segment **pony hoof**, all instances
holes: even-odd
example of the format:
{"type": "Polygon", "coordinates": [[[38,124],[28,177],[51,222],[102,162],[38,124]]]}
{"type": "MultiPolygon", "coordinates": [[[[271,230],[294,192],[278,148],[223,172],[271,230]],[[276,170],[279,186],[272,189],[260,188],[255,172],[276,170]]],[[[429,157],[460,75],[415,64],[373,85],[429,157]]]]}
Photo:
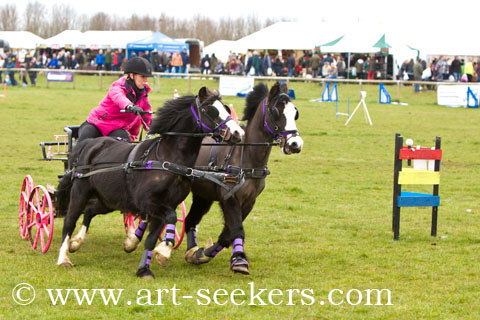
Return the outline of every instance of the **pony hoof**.
{"type": "Polygon", "coordinates": [[[238,256],[234,258],[232,258],[232,260],[230,268],[233,272],[248,275],[250,274],[249,270],[249,266],[248,262],[245,258],[238,256]]]}
{"type": "Polygon", "coordinates": [[[135,239],[126,238],[124,241],[123,247],[125,252],[127,253],[131,253],[132,252],[138,247],[139,242],[137,238],[135,236],[135,239]]]}
{"type": "Polygon", "coordinates": [[[74,266],[74,264],[70,261],[65,261],[60,264],[58,265],[61,266],[67,269],[75,267],[74,266]]]}
{"type": "Polygon", "coordinates": [[[167,242],[163,241],[151,252],[156,254],[156,259],[157,261],[160,265],[165,267],[168,263],[168,261],[171,255],[171,253],[173,246],[170,242],[166,243],[167,242]]]}
{"type": "Polygon", "coordinates": [[[141,267],[143,268],[138,269],[136,273],[137,277],[142,279],[151,280],[155,279],[155,275],[154,274],[150,269],[151,268],[145,267],[141,267]]]}
{"type": "Polygon", "coordinates": [[[205,248],[198,248],[200,249],[196,250],[192,258],[192,263],[197,265],[204,264],[209,262],[214,258],[212,257],[206,256],[204,252],[205,252],[205,248]]]}
{"type": "Polygon", "coordinates": [[[198,246],[194,246],[186,251],[184,257],[186,262],[191,264],[195,264],[195,258],[194,260],[195,254],[199,249],[198,246]]]}
{"type": "Polygon", "coordinates": [[[74,252],[78,251],[78,248],[79,250],[81,246],[81,242],[80,241],[72,240],[70,243],[69,247],[69,251],[70,253],[74,253],[74,252]]]}
{"type": "Polygon", "coordinates": [[[156,257],[157,262],[162,266],[164,267],[168,265],[168,260],[170,260],[166,257],[159,254],[157,254],[156,257]]]}

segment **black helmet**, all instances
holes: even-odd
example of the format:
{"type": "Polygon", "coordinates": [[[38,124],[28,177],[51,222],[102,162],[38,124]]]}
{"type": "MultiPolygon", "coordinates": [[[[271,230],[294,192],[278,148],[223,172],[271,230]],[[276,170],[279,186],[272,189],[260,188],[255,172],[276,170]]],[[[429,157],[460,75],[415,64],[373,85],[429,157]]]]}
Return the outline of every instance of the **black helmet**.
{"type": "Polygon", "coordinates": [[[138,74],[149,77],[152,77],[152,67],[149,61],[144,58],[136,56],[133,56],[127,63],[124,69],[124,73],[131,73],[138,74]]]}

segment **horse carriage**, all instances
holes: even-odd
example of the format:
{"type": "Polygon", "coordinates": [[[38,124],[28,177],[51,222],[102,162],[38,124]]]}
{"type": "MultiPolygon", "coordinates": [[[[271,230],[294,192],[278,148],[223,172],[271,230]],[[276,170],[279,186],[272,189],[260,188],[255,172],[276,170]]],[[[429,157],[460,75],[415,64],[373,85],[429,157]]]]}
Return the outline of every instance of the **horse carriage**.
{"type": "Polygon", "coordinates": [[[132,252],[139,244],[148,225],[150,229],[145,242],[145,248],[136,275],[143,278],[155,277],[149,266],[153,254],[160,265],[166,265],[172,250],[180,245],[185,232],[187,237],[186,261],[193,264],[202,264],[210,261],[224,248],[232,246],[230,269],[235,272],[249,274],[248,262],[243,248],[245,236],[242,222],[252,210],[256,200],[265,187],[265,179],[269,173],[267,165],[272,146],[279,145],[285,154],[299,153],[304,145],[294,122],[298,119],[298,111],[289,98],[287,85],[277,83],[269,90],[265,84],[257,85],[247,97],[243,120],[248,124],[242,128],[231,118],[228,107],[222,103],[220,96],[204,87],[199,92],[197,96],[189,96],[167,101],[157,112],[148,133],[158,137],[145,140],[133,146],[105,137],[81,141],[72,150],[79,127],[65,127],[66,135],[56,136],[57,141],[41,144],[45,161],[57,159],[64,162],[66,172],[62,177],[52,200],[52,189],[34,185],[31,177],[27,175],[22,185],[19,214],[21,236],[30,240],[34,249],[40,241],[43,253],[47,251],[53,235],[54,218],[65,216],[61,246],[57,264],[66,267],[73,267],[67,253],[78,250],[93,217],[117,210],[124,212],[134,212],[143,219],[140,223],[133,215],[124,215],[124,223],[127,234],[124,244],[124,251],[132,252]],[[215,244],[209,243],[203,248],[197,246],[196,227],[215,201],[219,202],[224,215],[224,228],[215,244]],[[181,217],[177,217],[175,210],[192,191],[192,206],[186,216],[183,205],[181,217]],[[78,234],[72,237],[76,222],[83,212],[84,218],[82,228],[78,234]],[[98,196],[92,201],[91,197],[92,192],[98,196]],[[176,227],[176,222],[181,222],[181,227],[176,227]],[[155,245],[160,237],[160,244],[155,245]]]}
{"type": "MultiPolygon", "coordinates": [[[[40,241],[40,245],[42,253],[46,253],[50,247],[53,237],[55,212],[54,207],[55,191],[54,186],[35,185],[31,175],[26,175],[23,181],[20,193],[19,212],[19,223],[20,235],[22,239],[28,239],[33,250],[37,250],[40,241]]],[[[63,162],[65,171],[68,171],[68,155],[72,150],[78,136],[79,126],[66,126],[64,129],[65,134],[54,135],[55,141],[47,142],[40,142],[42,157],[40,160],[49,161],[59,161],[63,162]]],[[[177,243],[173,249],[177,249],[180,245],[184,237],[185,231],[185,222],[186,209],[185,204],[183,201],[180,206],[181,210],[180,214],[177,220],[181,225],[175,229],[175,236],[177,243]]],[[[122,213],[123,217],[125,232],[130,228],[136,229],[141,220],[138,215],[131,213],[122,213]]],[[[63,176],[62,174],[57,176],[60,180],[63,176]]]]}

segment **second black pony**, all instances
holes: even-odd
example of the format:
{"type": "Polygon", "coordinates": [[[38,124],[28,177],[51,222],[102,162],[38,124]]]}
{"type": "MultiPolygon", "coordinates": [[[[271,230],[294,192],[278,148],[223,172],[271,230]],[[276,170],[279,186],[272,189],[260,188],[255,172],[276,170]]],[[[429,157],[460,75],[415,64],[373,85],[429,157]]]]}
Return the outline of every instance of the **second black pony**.
{"type": "Polygon", "coordinates": [[[197,180],[192,185],[193,202],[185,222],[185,229],[187,233],[187,250],[185,256],[187,263],[200,264],[208,262],[212,259],[223,249],[232,245],[232,251],[230,267],[232,271],[249,275],[249,266],[244,249],[245,233],[243,227],[243,221],[253,209],[256,199],[261,193],[265,186],[265,179],[268,173],[267,165],[272,146],[274,141],[281,141],[280,145],[285,154],[300,153],[304,144],[295,125],[300,113],[287,95],[288,89],[286,85],[278,82],[268,91],[267,85],[262,84],[256,85],[251,93],[247,96],[243,119],[249,121],[245,130],[245,142],[242,146],[224,147],[202,147],[195,165],[200,168],[206,166],[216,171],[223,171],[236,174],[240,179],[236,192],[232,194],[207,181],[197,180]],[[215,244],[209,242],[205,248],[198,248],[196,238],[196,227],[200,222],[202,218],[209,210],[214,201],[218,201],[223,212],[225,222],[224,227],[215,244]]]}
{"type": "Polygon", "coordinates": [[[219,96],[204,87],[199,90],[198,96],[188,96],[168,101],[159,109],[150,129],[150,134],[161,134],[160,137],[143,141],[136,146],[108,137],[89,139],[79,142],[69,156],[69,171],[62,179],[59,185],[57,195],[57,216],[64,214],[67,207],[62,236],[62,241],[57,264],[67,267],[74,267],[68,256],[70,248],[70,240],[78,218],[85,209],[85,218],[117,210],[138,213],[150,227],[150,232],[145,243],[145,247],[137,273],[139,277],[152,278],[155,274],[149,269],[153,252],[160,264],[165,265],[169,259],[174,243],[174,231],[177,220],[175,209],[189,193],[193,176],[192,167],[200,149],[204,133],[220,132],[227,127],[236,143],[243,138],[244,132],[230,117],[219,96]],[[164,225],[166,225],[165,237],[156,248],[156,242],[164,225]]]}

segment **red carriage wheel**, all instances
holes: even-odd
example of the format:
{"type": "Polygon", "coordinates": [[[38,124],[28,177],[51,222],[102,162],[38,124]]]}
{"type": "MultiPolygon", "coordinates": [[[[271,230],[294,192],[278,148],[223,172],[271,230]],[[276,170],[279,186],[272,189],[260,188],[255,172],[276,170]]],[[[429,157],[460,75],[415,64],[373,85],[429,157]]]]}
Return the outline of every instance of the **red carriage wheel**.
{"type": "Polygon", "coordinates": [[[46,253],[50,245],[53,238],[54,222],[54,210],[49,192],[42,186],[36,186],[32,191],[29,198],[27,209],[27,223],[28,237],[31,245],[34,250],[36,249],[39,241],[41,245],[42,253],[46,253]]]}
{"type": "MultiPolygon", "coordinates": [[[[185,226],[186,208],[184,202],[182,202],[181,205],[181,213],[182,211],[181,217],[177,217],[177,222],[181,222],[181,228],[179,229],[177,224],[175,228],[175,234],[176,244],[173,249],[177,249],[180,245],[184,237],[185,230],[185,226]],[[179,232],[180,229],[180,234],[179,232]]],[[[162,240],[162,236],[166,226],[165,225],[160,234],[159,239],[162,240]]]]}
{"type": "Polygon", "coordinates": [[[32,177],[28,175],[24,178],[21,190],[19,206],[19,223],[20,235],[22,239],[28,239],[27,228],[27,207],[29,198],[34,185],[32,177]]]}

